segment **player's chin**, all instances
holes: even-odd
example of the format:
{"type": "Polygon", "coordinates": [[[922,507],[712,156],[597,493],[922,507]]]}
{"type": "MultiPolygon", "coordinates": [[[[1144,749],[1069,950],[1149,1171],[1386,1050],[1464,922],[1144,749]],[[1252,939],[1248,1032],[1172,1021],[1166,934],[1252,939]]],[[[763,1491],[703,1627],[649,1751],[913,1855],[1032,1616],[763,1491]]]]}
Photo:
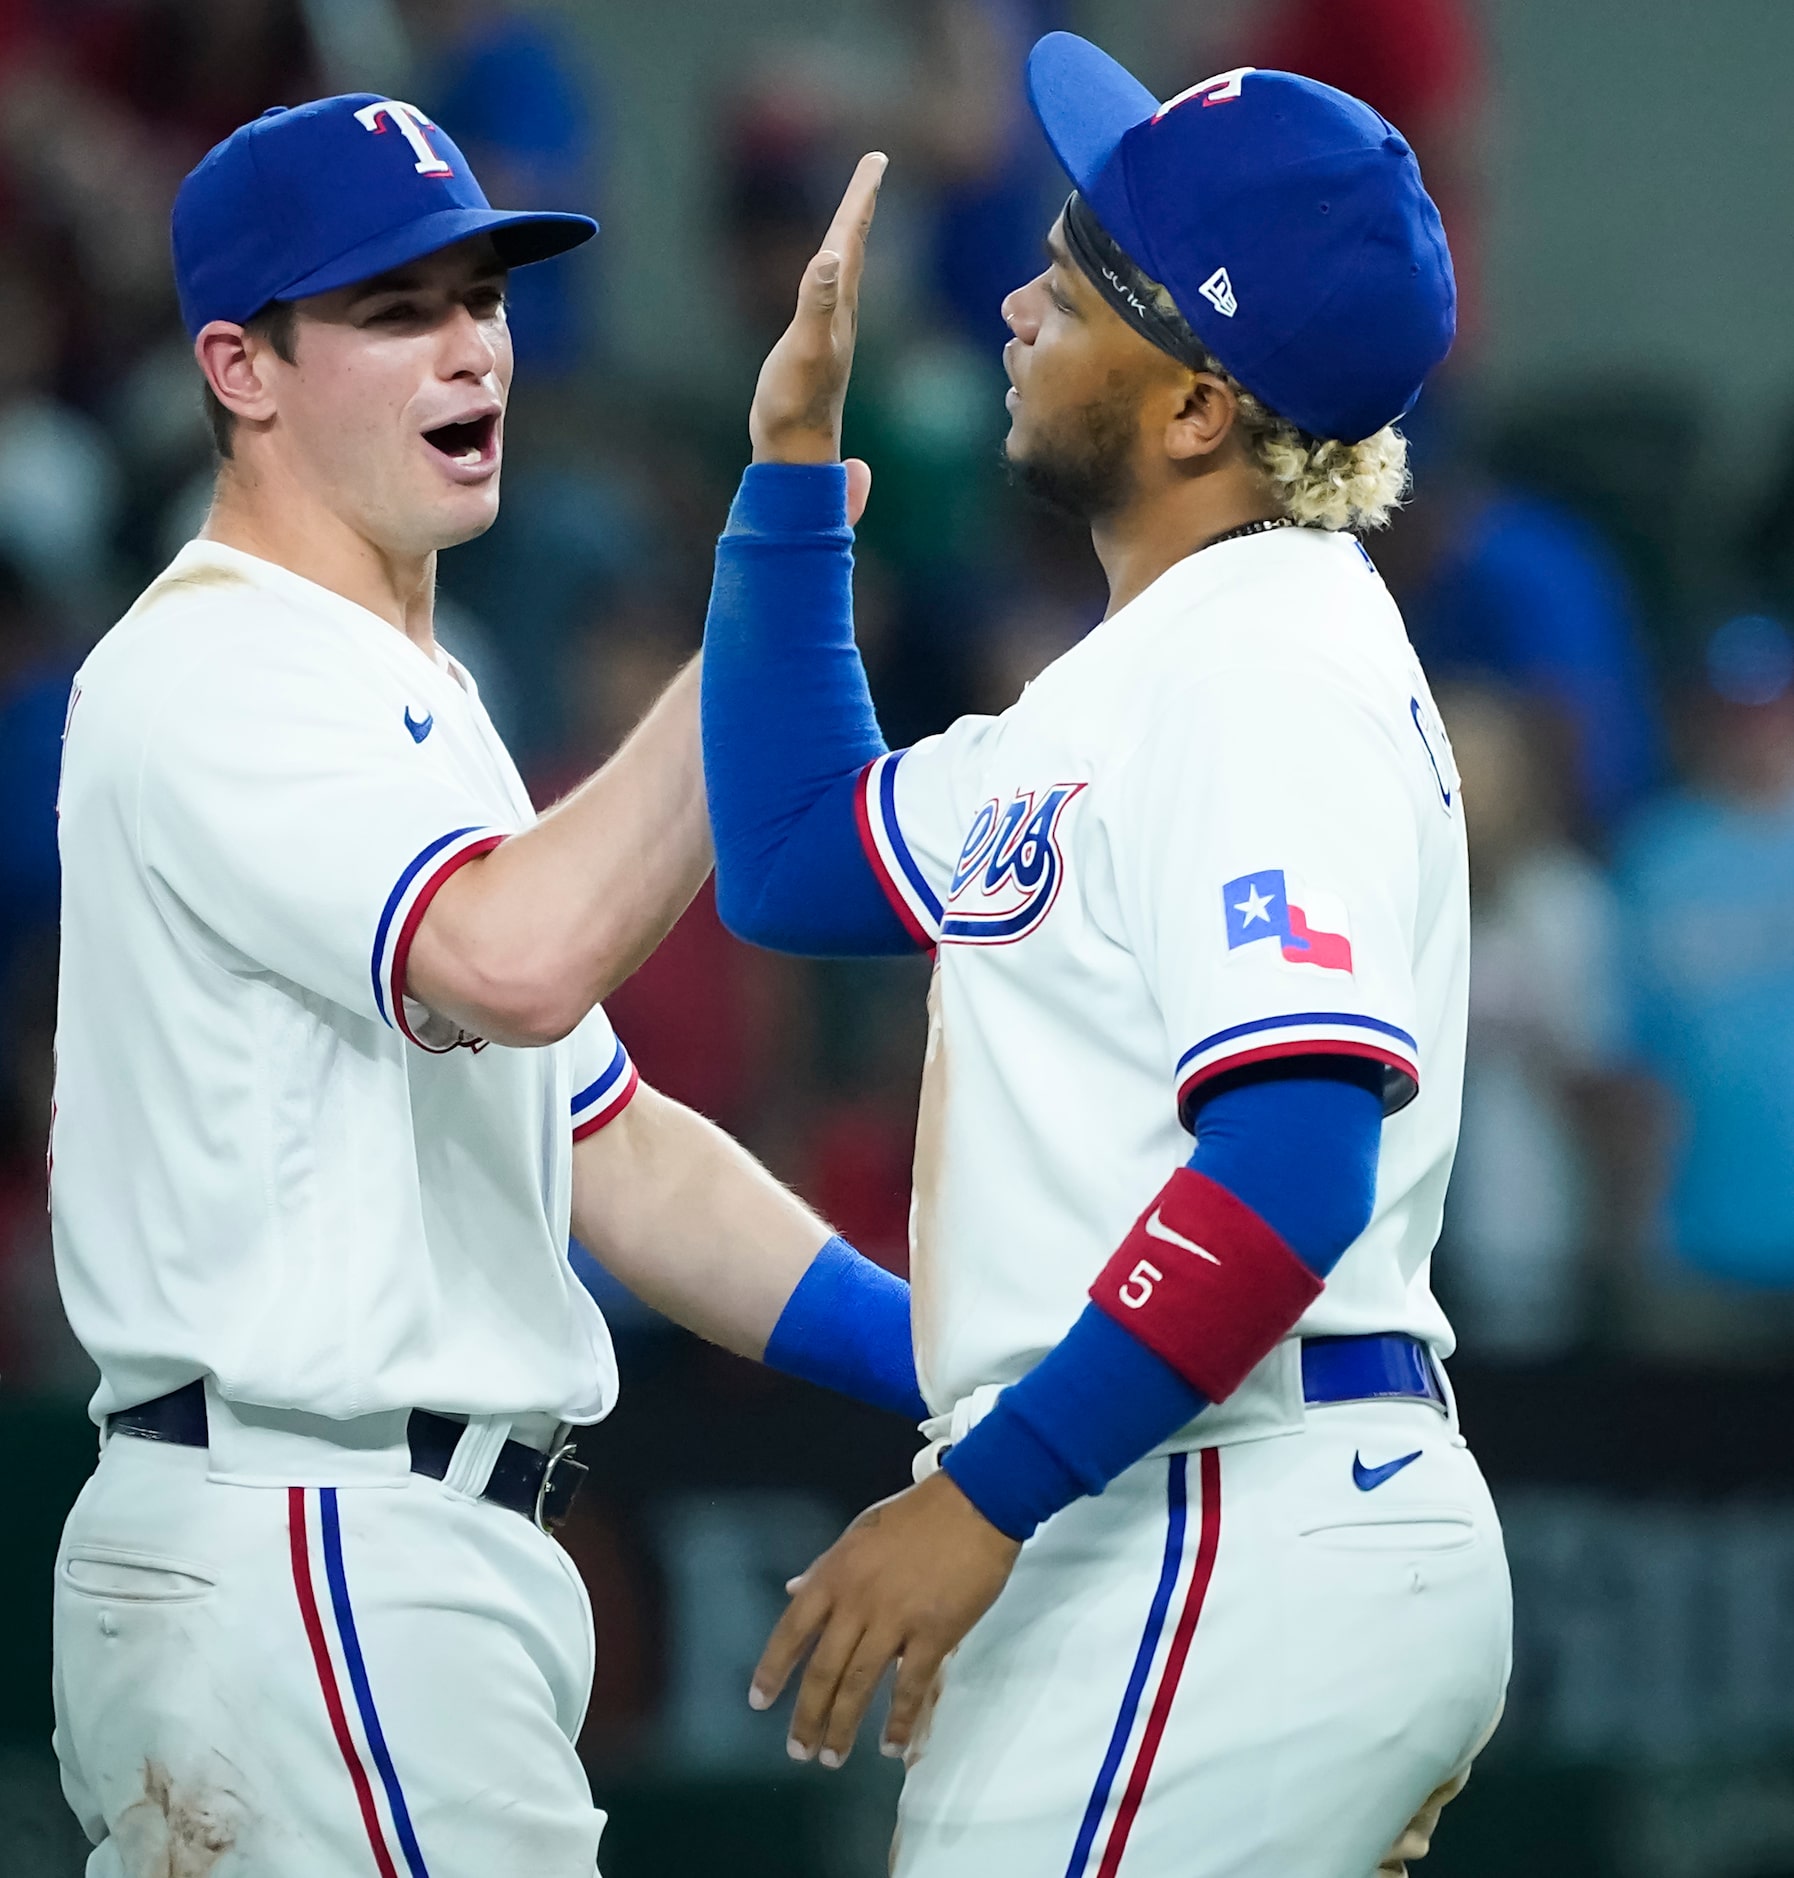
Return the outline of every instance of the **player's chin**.
{"type": "Polygon", "coordinates": [[[1015,415],[1000,447],[1002,457],[1006,466],[1012,470],[1022,468],[1028,462],[1030,439],[1027,426],[1020,416],[1015,415]]]}
{"type": "Polygon", "coordinates": [[[1009,418],[1009,427],[1002,445],[1003,454],[1011,464],[1019,464],[1026,460],[1036,441],[1040,412],[1038,406],[1030,404],[1013,384],[1005,394],[1005,409],[1009,418]]]}
{"type": "Polygon", "coordinates": [[[496,471],[488,482],[472,488],[459,488],[445,494],[439,491],[429,506],[429,519],[426,530],[436,548],[445,549],[475,538],[487,531],[497,519],[500,505],[500,482],[496,471]]]}

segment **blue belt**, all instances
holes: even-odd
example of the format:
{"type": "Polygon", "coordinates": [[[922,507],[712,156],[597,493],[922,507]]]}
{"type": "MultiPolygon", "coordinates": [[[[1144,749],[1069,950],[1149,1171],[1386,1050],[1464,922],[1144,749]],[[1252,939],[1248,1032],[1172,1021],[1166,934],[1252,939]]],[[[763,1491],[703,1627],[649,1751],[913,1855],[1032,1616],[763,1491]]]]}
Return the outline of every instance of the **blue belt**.
{"type": "Polygon", "coordinates": [[[1446,1411],[1447,1401],[1438,1368],[1427,1344],[1400,1333],[1304,1339],[1300,1348],[1304,1398],[1308,1404],[1335,1404],[1364,1400],[1422,1400],[1446,1411]]]}

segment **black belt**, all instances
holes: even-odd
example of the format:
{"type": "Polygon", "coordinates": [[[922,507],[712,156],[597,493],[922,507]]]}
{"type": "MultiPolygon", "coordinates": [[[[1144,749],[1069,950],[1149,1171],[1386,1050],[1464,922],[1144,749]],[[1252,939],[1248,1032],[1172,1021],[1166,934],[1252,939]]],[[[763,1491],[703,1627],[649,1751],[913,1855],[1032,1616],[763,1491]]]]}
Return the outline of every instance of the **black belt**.
{"type": "MultiPolygon", "coordinates": [[[[500,1450],[481,1498],[530,1518],[544,1531],[564,1523],[588,1468],[574,1458],[570,1443],[549,1454],[514,1440],[507,1440],[500,1450]]],[[[204,1385],[197,1379],[177,1390],[107,1417],[108,1431],[204,1449],[209,1442],[204,1385]]],[[[412,1471],[440,1481],[445,1478],[456,1447],[467,1426],[464,1422],[426,1410],[413,1410],[406,1424],[412,1471]]]]}

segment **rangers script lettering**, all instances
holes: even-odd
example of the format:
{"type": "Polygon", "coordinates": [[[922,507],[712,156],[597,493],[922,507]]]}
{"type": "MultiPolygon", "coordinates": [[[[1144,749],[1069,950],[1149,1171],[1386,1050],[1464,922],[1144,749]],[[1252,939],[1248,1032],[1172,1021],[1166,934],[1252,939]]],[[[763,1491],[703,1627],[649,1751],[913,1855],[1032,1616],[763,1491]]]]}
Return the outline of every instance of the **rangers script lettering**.
{"type": "Polygon", "coordinates": [[[1034,790],[1019,790],[1001,810],[994,798],[979,811],[951,877],[941,932],[942,941],[999,945],[1023,938],[1046,918],[1058,893],[1066,866],[1058,830],[1063,813],[1085,785],[1066,783],[1046,790],[1037,803],[1034,790]]]}

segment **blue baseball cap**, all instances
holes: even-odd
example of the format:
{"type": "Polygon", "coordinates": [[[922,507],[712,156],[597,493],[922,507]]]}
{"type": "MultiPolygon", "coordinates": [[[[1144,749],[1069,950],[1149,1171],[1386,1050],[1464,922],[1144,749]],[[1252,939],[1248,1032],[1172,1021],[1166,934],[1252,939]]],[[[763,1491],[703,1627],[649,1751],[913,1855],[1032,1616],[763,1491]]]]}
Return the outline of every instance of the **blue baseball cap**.
{"type": "Polygon", "coordinates": [[[326,293],[409,263],[476,234],[490,234],[502,262],[512,267],[549,258],[590,239],[599,225],[581,214],[493,210],[454,141],[414,105],[364,92],[268,110],[214,147],[181,183],[171,219],[174,268],[183,318],[191,337],[212,320],[246,321],[271,302],[326,293]]]}
{"type": "Polygon", "coordinates": [[[1456,288],[1444,230],[1409,145],[1380,114],[1342,91],[1287,72],[1244,68],[1209,79],[1162,104],[1123,67],[1084,39],[1061,31],[1037,42],[1027,64],[1031,105],[1061,165],[1105,231],[1142,272],[1164,287],[1203,346],[1263,403],[1313,436],[1354,443],[1408,411],[1456,334],[1456,288]]]}

